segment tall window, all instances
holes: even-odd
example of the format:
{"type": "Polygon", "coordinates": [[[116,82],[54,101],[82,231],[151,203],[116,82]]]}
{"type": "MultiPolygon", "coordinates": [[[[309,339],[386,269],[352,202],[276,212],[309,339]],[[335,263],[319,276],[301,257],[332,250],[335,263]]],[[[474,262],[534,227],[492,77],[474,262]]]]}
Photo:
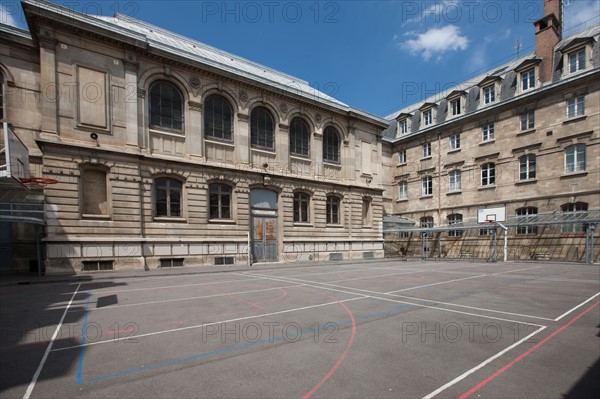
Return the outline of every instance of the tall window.
{"type": "Polygon", "coordinates": [[[432,109],[428,109],[422,113],[423,119],[423,124],[424,126],[428,126],[432,124],[433,122],[433,113],[432,109]]]}
{"type": "Polygon", "coordinates": [[[307,223],[310,221],[309,216],[309,209],[310,197],[308,194],[301,192],[295,192],[293,199],[293,218],[294,222],[300,222],[307,223]]]}
{"type": "Polygon", "coordinates": [[[581,96],[576,98],[567,100],[567,117],[571,118],[573,117],[585,115],[585,103],[584,98],[585,97],[581,96]]]}
{"type": "Polygon", "coordinates": [[[525,91],[531,89],[535,87],[535,71],[536,70],[533,69],[522,72],[521,77],[521,85],[522,91],[525,91]]]}
{"type": "Polygon", "coordinates": [[[231,219],[231,206],[232,190],[229,185],[217,183],[209,184],[209,208],[210,210],[209,219],[231,219]]]}
{"type": "MultiPolygon", "coordinates": [[[[448,223],[450,226],[462,223],[463,219],[463,218],[462,214],[452,214],[448,215],[448,223]]],[[[453,237],[460,237],[464,234],[462,230],[450,230],[449,229],[448,236],[453,237]]]]}
{"type": "Polygon", "coordinates": [[[586,167],[586,144],[577,144],[567,147],[565,150],[565,172],[569,173],[585,171],[586,167]]]}
{"type": "Polygon", "coordinates": [[[398,198],[402,200],[408,198],[408,186],[407,181],[400,181],[399,184],[398,198]]]}
{"type": "Polygon", "coordinates": [[[460,115],[461,113],[461,100],[459,97],[458,99],[452,100],[451,103],[451,111],[453,116],[460,115]]]}
{"type": "Polygon", "coordinates": [[[290,153],[294,155],[309,156],[309,151],[310,135],[309,128],[306,122],[302,118],[296,117],[291,120],[290,126],[290,153]]]}
{"type": "Polygon", "coordinates": [[[454,170],[449,172],[448,177],[449,175],[449,192],[460,192],[461,190],[461,171],[459,170],[454,170]]]}
{"type": "Polygon", "coordinates": [[[429,196],[433,195],[433,193],[432,184],[433,180],[431,176],[426,176],[422,178],[422,196],[429,196]]]}
{"type": "Polygon", "coordinates": [[[493,123],[491,124],[487,124],[483,126],[482,127],[482,141],[484,142],[493,141],[494,139],[494,125],[493,123]]]}
{"type": "Polygon", "coordinates": [[[569,64],[569,72],[572,73],[582,70],[586,68],[586,59],[585,52],[586,54],[585,48],[568,54],[569,64]]]}
{"type": "Polygon", "coordinates": [[[408,133],[408,121],[405,119],[404,119],[399,122],[400,128],[400,132],[401,134],[405,134],[408,133]]]}
{"type": "Polygon", "coordinates": [[[224,97],[214,94],[206,98],[204,106],[204,131],[205,137],[231,141],[233,136],[233,111],[228,101],[224,97]]]}
{"type": "Polygon", "coordinates": [[[269,111],[263,107],[255,107],[251,113],[251,144],[254,146],[274,150],[274,120],[269,111]]]}
{"type": "Polygon", "coordinates": [[[328,195],[326,201],[326,224],[340,224],[340,198],[332,195],[328,195]]]}
{"type": "Polygon", "coordinates": [[[490,186],[495,185],[496,178],[495,173],[495,164],[493,163],[486,163],[481,166],[481,185],[484,186],[490,186]]]}
{"type": "MultiPolygon", "coordinates": [[[[432,216],[425,216],[420,218],[420,227],[423,228],[432,228],[434,225],[434,220],[432,216]]],[[[426,238],[431,237],[432,233],[421,232],[421,237],[426,238]]]]}
{"type": "Polygon", "coordinates": [[[451,150],[455,150],[460,148],[460,134],[455,134],[451,136],[450,137],[450,148],[451,150]]]}
{"type": "Polygon", "coordinates": [[[334,127],[328,126],[325,130],[323,136],[323,157],[324,161],[338,163],[340,162],[340,138],[338,133],[334,127]]]}
{"type": "MultiPolygon", "coordinates": [[[[583,202],[578,202],[574,203],[570,203],[562,205],[561,209],[564,214],[565,218],[569,219],[575,219],[579,216],[581,212],[587,212],[588,208],[588,204],[583,202]]],[[[586,230],[583,224],[567,224],[562,226],[562,232],[567,233],[582,232],[586,230]]]]}
{"type": "Polygon", "coordinates": [[[431,143],[424,143],[422,147],[422,154],[423,158],[431,157],[432,149],[431,143]]]}
{"type": "Polygon", "coordinates": [[[519,176],[519,180],[527,180],[536,178],[536,155],[532,154],[528,154],[520,157],[519,159],[520,167],[519,176]]]}
{"type": "Polygon", "coordinates": [[[529,111],[520,115],[520,125],[521,131],[527,130],[529,129],[533,129],[535,125],[535,115],[534,111],[529,111]]]}
{"type": "Polygon", "coordinates": [[[81,210],[82,216],[109,216],[110,214],[108,199],[107,180],[107,174],[105,170],[93,168],[86,168],[82,170],[81,177],[81,182],[80,186],[82,203],[81,210]]]}
{"type": "MultiPolygon", "coordinates": [[[[531,221],[532,217],[538,214],[538,209],[534,207],[525,207],[517,209],[516,214],[518,218],[516,219],[522,222],[526,222],[531,221]]],[[[528,225],[517,226],[517,235],[537,234],[537,227],[528,225]]]]}
{"type": "Polygon", "coordinates": [[[176,86],[169,82],[163,81],[157,81],[151,85],[149,92],[150,104],[150,127],[174,130],[179,131],[183,131],[183,96],[176,86]]]}
{"type": "Polygon", "coordinates": [[[401,149],[403,150],[399,150],[398,154],[399,160],[399,164],[405,164],[407,161],[407,154],[406,149],[401,149]]]}
{"type": "Polygon", "coordinates": [[[180,181],[170,178],[157,178],[155,181],[155,216],[174,217],[181,217],[182,213],[181,211],[182,205],[181,197],[182,189],[182,184],[180,181]]]}
{"type": "Polygon", "coordinates": [[[3,93],[4,81],[4,77],[0,72],[0,120],[3,120],[4,118],[4,101],[3,93]]]}
{"type": "Polygon", "coordinates": [[[484,104],[489,104],[496,101],[496,94],[495,85],[489,85],[491,86],[484,87],[483,90],[484,104]]]}
{"type": "Polygon", "coordinates": [[[372,224],[372,208],[371,199],[369,198],[363,198],[362,203],[362,216],[363,226],[371,226],[372,224]]]}

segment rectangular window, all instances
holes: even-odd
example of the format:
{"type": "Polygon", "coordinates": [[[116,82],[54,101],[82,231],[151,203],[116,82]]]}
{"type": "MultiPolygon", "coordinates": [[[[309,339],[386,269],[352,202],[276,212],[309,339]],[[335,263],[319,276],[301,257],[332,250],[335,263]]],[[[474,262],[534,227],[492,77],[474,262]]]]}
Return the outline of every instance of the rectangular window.
{"type": "Polygon", "coordinates": [[[307,223],[309,222],[309,205],[310,197],[308,194],[300,192],[296,192],[293,199],[294,203],[293,214],[294,218],[294,222],[298,222],[307,223]]]}
{"type": "Polygon", "coordinates": [[[531,89],[535,87],[535,71],[536,70],[532,69],[522,73],[521,76],[522,91],[525,91],[531,89]]]}
{"type": "Polygon", "coordinates": [[[496,93],[494,84],[483,88],[484,100],[484,104],[489,104],[495,102],[496,98],[496,93]]]}
{"type": "Polygon", "coordinates": [[[520,169],[519,180],[528,180],[536,178],[536,157],[533,153],[520,158],[520,169]]]}
{"type": "Polygon", "coordinates": [[[569,61],[569,72],[572,73],[585,69],[586,65],[585,48],[580,50],[573,52],[568,55],[569,61]]]}
{"type": "Polygon", "coordinates": [[[484,186],[490,186],[495,185],[495,164],[493,163],[487,163],[481,166],[481,185],[484,186]]]}
{"type": "Polygon", "coordinates": [[[405,149],[398,151],[399,163],[400,164],[405,164],[407,161],[407,153],[405,149]]]}
{"type": "Polygon", "coordinates": [[[534,111],[530,111],[520,115],[520,125],[521,131],[530,130],[528,129],[533,129],[535,125],[535,115],[534,111]]]}
{"type": "Polygon", "coordinates": [[[433,195],[432,184],[433,180],[431,176],[424,176],[422,180],[422,196],[429,196],[433,195]]]}
{"type": "Polygon", "coordinates": [[[571,118],[585,115],[585,105],[584,98],[585,97],[581,96],[576,98],[567,100],[567,117],[571,118]]]}
{"type": "MultiPolygon", "coordinates": [[[[517,210],[517,220],[524,222],[530,222],[537,214],[537,208],[533,207],[527,207],[525,208],[521,208],[517,210]]],[[[537,234],[537,227],[529,225],[523,225],[521,226],[517,226],[517,235],[537,234]]]]}
{"type": "Polygon", "coordinates": [[[460,134],[455,134],[450,137],[450,148],[451,150],[455,150],[460,148],[460,134]]]}
{"type": "Polygon", "coordinates": [[[408,122],[405,118],[404,120],[401,120],[399,124],[400,124],[400,133],[403,134],[407,134],[408,132],[408,122]]]}
{"type": "Polygon", "coordinates": [[[430,109],[423,112],[423,124],[424,126],[428,126],[432,124],[433,123],[432,114],[432,110],[430,109]]]}
{"type": "Polygon", "coordinates": [[[340,198],[333,196],[328,196],[326,202],[326,224],[339,224],[340,222],[339,214],[340,210],[340,198]]]}
{"type": "Polygon", "coordinates": [[[424,143],[422,147],[422,154],[423,158],[431,157],[432,147],[431,148],[431,143],[424,143]]]}
{"type": "Polygon", "coordinates": [[[82,267],[83,271],[103,271],[112,270],[114,269],[113,265],[113,261],[83,261],[82,263],[82,267]]]}
{"type": "MultiPolygon", "coordinates": [[[[448,216],[448,223],[450,226],[462,223],[463,219],[462,214],[452,214],[448,216]]],[[[464,234],[462,230],[449,230],[448,235],[448,236],[453,237],[460,237],[464,234]]]]}
{"type": "Polygon", "coordinates": [[[82,182],[80,186],[82,198],[82,215],[109,216],[108,196],[106,172],[104,170],[92,169],[84,169],[81,175],[82,182]]]}
{"type": "Polygon", "coordinates": [[[566,148],[565,153],[565,172],[568,173],[580,172],[585,171],[586,167],[586,144],[577,144],[566,148]]]}
{"type": "Polygon", "coordinates": [[[449,173],[449,192],[460,192],[461,190],[461,173],[458,169],[449,173]]]}
{"type": "Polygon", "coordinates": [[[494,139],[494,124],[487,124],[482,127],[482,141],[484,142],[493,141],[494,139]]]}
{"type": "Polygon", "coordinates": [[[451,103],[451,111],[453,116],[460,115],[461,113],[461,100],[459,97],[458,99],[452,100],[451,103]]]}
{"type": "Polygon", "coordinates": [[[401,199],[407,199],[408,197],[408,188],[407,181],[402,181],[399,183],[399,187],[398,198],[401,199]]]}

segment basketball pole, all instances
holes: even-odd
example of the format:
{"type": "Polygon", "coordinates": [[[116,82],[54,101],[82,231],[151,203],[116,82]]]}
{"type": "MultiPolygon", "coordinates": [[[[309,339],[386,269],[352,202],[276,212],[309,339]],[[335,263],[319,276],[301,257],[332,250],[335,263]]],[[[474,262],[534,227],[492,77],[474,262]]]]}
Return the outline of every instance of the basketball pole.
{"type": "Polygon", "coordinates": [[[503,257],[503,261],[506,262],[507,262],[507,240],[508,228],[501,223],[500,222],[496,222],[504,231],[504,240],[503,257]]]}

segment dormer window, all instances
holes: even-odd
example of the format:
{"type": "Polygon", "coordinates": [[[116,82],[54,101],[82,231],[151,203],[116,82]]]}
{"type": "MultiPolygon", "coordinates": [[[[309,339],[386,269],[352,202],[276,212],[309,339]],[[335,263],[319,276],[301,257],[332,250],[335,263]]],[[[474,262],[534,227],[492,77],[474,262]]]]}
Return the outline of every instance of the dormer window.
{"type": "Polygon", "coordinates": [[[396,121],[397,119],[397,135],[404,135],[409,133],[411,128],[411,120],[412,116],[406,113],[402,113],[397,116],[396,121]]]}
{"type": "Polygon", "coordinates": [[[564,60],[565,68],[563,72],[566,75],[578,73],[586,70],[591,67],[590,62],[593,42],[593,38],[589,37],[581,37],[574,39],[559,50],[564,54],[564,60]]]}
{"type": "Polygon", "coordinates": [[[448,116],[455,117],[461,115],[464,111],[464,107],[466,103],[466,92],[456,90],[451,93],[446,98],[449,103],[448,116]]]}
{"type": "Polygon", "coordinates": [[[502,79],[498,76],[490,75],[481,81],[478,85],[481,89],[481,105],[488,105],[496,102],[499,97],[499,84],[502,79]]]}
{"type": "Polygon", "coordinates": [[[532,69],[525,71],[521,73],[521,89],[522,91],[526,91],[535,88],[535,71],[532,67],[532,69]]]}
{"type": "Polygon", "coordinates": [[[496,101],[496,92],[494,84],[489,86],[483,88],[483,94],[484,104],[488,104],[492,103],[496,101]]]}
{"type": "Polygon", "coordinates": [[[572,52],[568,54],[569,73],[574,73],[586,69],[586,53],[585,48],[583,48],[572,52]]]}
{"type": "Polygon", "coordinates": [[[421,113],[421,128],[427,127],[432,125],[435,123],[434,116],[434,111],[437,106],[436,104],[432,103],[426,103],[422,105],[420,109],[421,113]]]}

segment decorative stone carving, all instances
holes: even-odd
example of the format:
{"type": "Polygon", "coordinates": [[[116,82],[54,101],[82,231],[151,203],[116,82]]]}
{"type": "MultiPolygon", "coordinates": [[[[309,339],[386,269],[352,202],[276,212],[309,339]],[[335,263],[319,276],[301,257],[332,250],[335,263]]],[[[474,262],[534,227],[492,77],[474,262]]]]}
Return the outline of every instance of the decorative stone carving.
{"type": "Polygon", "coordinates": [[[203,112],[202,111],[202,107],[203,109],[202,103],[192,101],[188,101],[189,109],[193,111],[203,112]]]}
{"type": "Polygon", "coordinates": [[[191,87],[196,89],[200,88],[201,84],[201,82],[199,78],[197,77],[194,77],[190,78],[190,85],[191,87]]]}
{"type": "Polygon", "coordinates": [[[249,101],[248,100],[248,95],[246,91],[242,90],[239,93],[239,99],[243,102],[249,101]]]}
{"type": "Polygon", "coordinates": [[[146,92],[146,91],[147,90],[143,89],[138,88],[137,91],[137,97],[139,98],[143,98],[141,99],[145,98],[146,92]]]}
{"type": "Polygon", "coordinates": [[[279,107],[280,111],[283,113],[287,113],[288,109],[287,105],[285,103],[281,103],[279,107]]]}

